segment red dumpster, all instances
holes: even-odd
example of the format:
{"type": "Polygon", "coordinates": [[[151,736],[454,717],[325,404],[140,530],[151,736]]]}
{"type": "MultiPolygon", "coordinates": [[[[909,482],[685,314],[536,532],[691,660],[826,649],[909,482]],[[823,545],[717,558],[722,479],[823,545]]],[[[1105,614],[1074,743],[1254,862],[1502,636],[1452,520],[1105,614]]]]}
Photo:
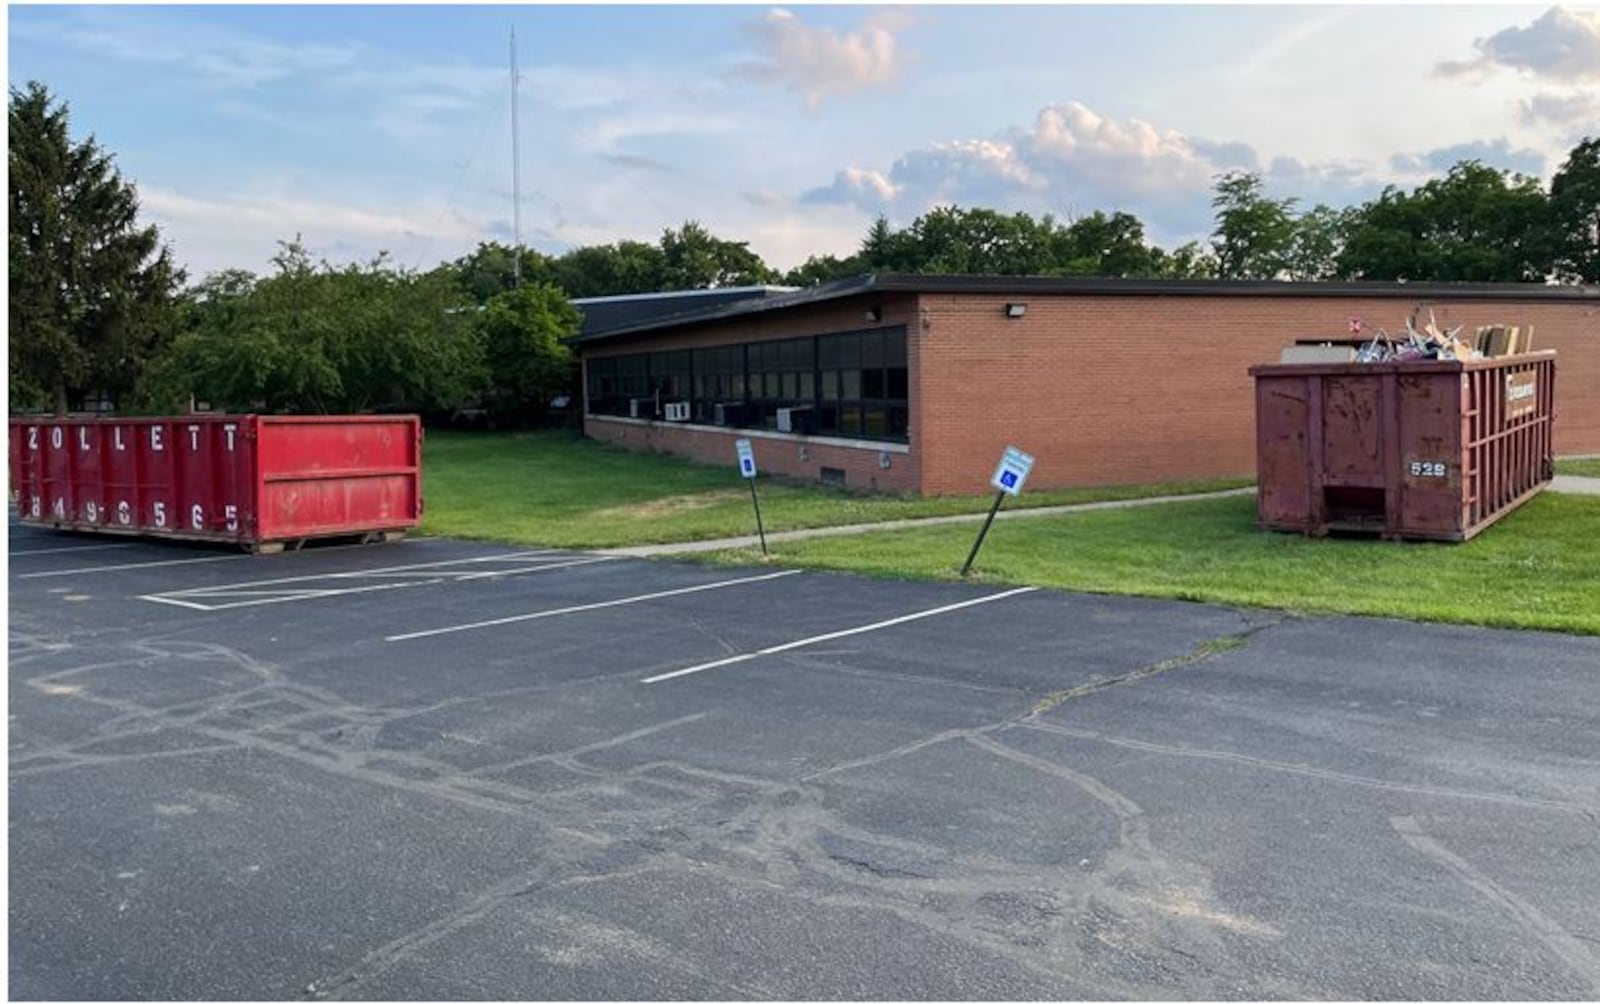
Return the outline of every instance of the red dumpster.
{"type": "Polygon", "coordinates": [[[394,539],[419,522],[421,513],[420,422],[416,416],[303,416],[200,415],[143,419],[69,418],[11,419],[10,428],[11,479],[22,523],[68,529],[238,543],[254,551],[274,551],[318,537],[365,535],[394,539]]]}
{"type": "Polygon", "coordinates": [[[1332,531],[1370,531],[1391,539],[1467,540],[1544,488],[1553,475],[1555,352],[1548,351],[1465,361],[1259,365],[1250,369],[1256,389],[1259,526],[1321,536],[1332,531]]]}

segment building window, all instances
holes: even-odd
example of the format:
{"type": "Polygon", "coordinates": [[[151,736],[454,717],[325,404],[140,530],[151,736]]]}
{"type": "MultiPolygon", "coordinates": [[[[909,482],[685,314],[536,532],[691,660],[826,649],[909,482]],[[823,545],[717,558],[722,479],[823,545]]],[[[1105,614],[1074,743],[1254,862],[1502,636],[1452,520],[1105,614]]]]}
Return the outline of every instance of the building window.
{"type": "Polygon", "coordinates": [[[805,432],[806,413],[815,405],[815,339],[809,337],[772,342],[752,343],[747,347],[748,394],[744,426],[775,430],[780,428],[780,411],[788,410],[788,419],[782,431],[805,432]]]}
{"type": "Polygon", "coordinates": [[[693,386],[692,409],[694,421],[704,424],[741,425],[745,393],[744,362],[745,347],[741,344],[708,349],[694,349],[692,355],[693,386]]]}
{"type": "Polygon", "coordinates": [[[693,422],[883,441],[907,441],[909,424],[909,387],[905,328],[900,327],[698,349],[589,359],[588,364],[589,414],[660,418],[666,403],[688,402],[693,422]]]}

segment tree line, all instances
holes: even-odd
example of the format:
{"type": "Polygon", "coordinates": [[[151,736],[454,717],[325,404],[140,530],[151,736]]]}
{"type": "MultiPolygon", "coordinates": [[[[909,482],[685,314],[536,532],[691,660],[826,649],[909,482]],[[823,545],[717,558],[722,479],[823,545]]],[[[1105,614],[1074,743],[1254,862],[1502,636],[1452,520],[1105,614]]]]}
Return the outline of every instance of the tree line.
{"type": "Polygon", "coordinates": [[[94,138],[72,139],[67,106],[36,81],[10,91],[10,397],[13,408],[72,409],[110,403],[122,410],[174,411],[204,402],[216,408],[331,413],[399,409],[449,412],[464,405],[514,422],[539,418],[553,395],[574,386],[573,358],[563,340],[580,329],[576,298],[760,284],[806,286],[871,272],[1136,278],[1600,283],[1600,136],[1576,144],[1547,188],[1530,178],[1467,160],[1409,191],[1392,185],[1365,204],[1341,208],[1267,196],[1260,174],[1235,171],[1214,178],[1210,238],[1167,250],[1151,242],[1133,213],[1096,211],[1071,220],[958,206],[934,208],[898,230],[881,216],[870,225],[855,254],[814,256],[787,272],[774,271],[744,243],[721,239],[693,220],[663,232],[655,243],[627,240],[549,255],[492,242],[428,270],[402,268],[385,258],[341,266],[314,260],[298,237],[282,242],[268,275],[228,269],[193,281],[175,264],[156,227],[139,224],[137,194],[94,138]]]}

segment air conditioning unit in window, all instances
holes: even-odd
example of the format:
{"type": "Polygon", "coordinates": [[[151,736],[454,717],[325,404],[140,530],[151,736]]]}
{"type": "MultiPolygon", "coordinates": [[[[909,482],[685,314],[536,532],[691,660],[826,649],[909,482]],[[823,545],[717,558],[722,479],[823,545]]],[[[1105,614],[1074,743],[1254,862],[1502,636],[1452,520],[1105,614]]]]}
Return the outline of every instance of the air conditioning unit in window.
{"type": "Polygon", "coordinates": [[[631,398],[629,402],[629,418],[654,418],[654,398],[631,398]]]}
{"type": "Polygon", "coordinates": [[[777,409],[777,428],[779,432],[800,433],[810,433],[813,428],[813,409],[809,407],[795,407],[777,409]]]}
{"type": "Polygon", "coordinates": [[[716,403],[713,407],[713,423],[717,425],[739,425],[743,419],[743,403],[734,402],[732,403],[716,403]]]}
{"type": "Polygon", "coordinates": [[[690,418],[690,402],[667,402],[664,407],[664,416],[666,421],[673,422],[687,422],[690,418]]]}

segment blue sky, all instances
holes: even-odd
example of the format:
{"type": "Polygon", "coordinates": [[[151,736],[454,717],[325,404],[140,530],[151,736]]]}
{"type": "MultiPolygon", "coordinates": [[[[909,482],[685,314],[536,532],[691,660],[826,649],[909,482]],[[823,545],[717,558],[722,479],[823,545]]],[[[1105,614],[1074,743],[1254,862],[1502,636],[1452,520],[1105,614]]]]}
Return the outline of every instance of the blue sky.
{"type": "Polygon", "coordinates": [[[623,239],[653,240],[690,218],[787,269],[811,254],[849,254],[879,212],[901,226],[939,203],[1071,216],[1099,209],[1134,211],[1167,247],[1207,233],[1211,177],[1232,167],[1262,171],[1271,194],[1340,205],[1367,199],[1389,183],[1412,187],[1466,156],[1548,178],[1581,136],[1600,134],[1600,11],[1592,7],[1510,6],[371,6],[10,6],[7,77],[13,87],[37,78],[70,105],[75,136],[93,134],[109,150],[193,278],[229,266],[264,271],[280,240],[300,234],[313,252],[338,263],[386,252],[403,264],[426,268],[512,234],[508,32],[518,32],[523,241],[546,252],[623,239]]]}

